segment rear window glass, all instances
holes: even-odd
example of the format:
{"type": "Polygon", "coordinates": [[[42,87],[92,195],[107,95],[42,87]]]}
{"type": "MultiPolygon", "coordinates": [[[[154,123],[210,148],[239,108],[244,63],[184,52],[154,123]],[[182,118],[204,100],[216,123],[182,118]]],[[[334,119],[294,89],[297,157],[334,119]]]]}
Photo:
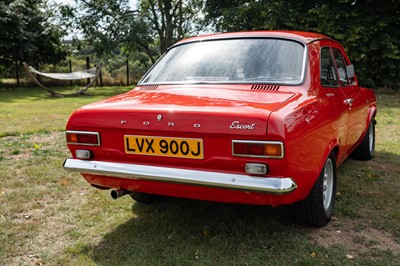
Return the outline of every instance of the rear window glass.
{"type": "Polygon", "coordinates": [[[302,82],[304,76],[305,60],[305,48],[303,44],[291,40],[275,39],[225,39],[223,40],[218,40],[188,43],[177,46],[168,51],[161,59],[144,77],[140,83],[143,84],[170,84],[193,83],[267,83],[290,84],[298,84],[302,82]]]}

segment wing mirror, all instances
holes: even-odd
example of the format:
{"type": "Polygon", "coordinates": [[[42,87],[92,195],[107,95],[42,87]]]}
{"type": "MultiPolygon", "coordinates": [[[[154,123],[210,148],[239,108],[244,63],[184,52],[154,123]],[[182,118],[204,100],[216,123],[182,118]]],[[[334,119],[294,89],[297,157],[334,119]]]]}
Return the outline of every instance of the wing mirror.
{"type": "Polygon", "coordinates": [[[354,66],[352,63],[351,65],[347,65],[346,68],[347,77],[350,79],[354,78],[355,76],[354,66]]]}

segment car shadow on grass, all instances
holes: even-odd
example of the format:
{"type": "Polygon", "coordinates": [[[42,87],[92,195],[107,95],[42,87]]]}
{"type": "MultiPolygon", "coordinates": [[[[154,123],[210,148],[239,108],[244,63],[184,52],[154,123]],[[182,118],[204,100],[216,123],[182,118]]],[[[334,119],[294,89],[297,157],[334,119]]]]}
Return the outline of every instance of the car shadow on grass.
{"type": "MultiPolygon", "coordinates": [[[[340,245],[336,243],[332,249],[317,244],[311,239],[323,234],[322,229],[306,228],[298,225],[294,218],[294,209],[290,206],[273,207],[229,204],[170,198],[164,198],[150,205],[134,203],[132,207],[132,218],[103,235],[100,242],[84,246],[80,253],[100,265],[135,264],[157,265],[162,264],[238,264],[307,264],[311,258],[313,263],[330,263],[333,257],[338,264],[348,262],[340,245]],[[309,254],[319,254],[317,258],[309,254]]],[[[358,222],[367,220],[368,217],[378,217],[393,211],[390,207],[375,209],[376,201],[369,194],[372,188],[388,192],[389,188],[382,185],[382,180],[398,176],[397,168],[386,168],[385,160],[389,166],[393,160],[399,160],[397,155],[378,151],[374,160],[366,162],[349,160],[342,165],[339,174],[339,190],[341,194],[337,203],[339,220],[356,218],[358,222]],[[362,181],[364,189],[354,191],[354,180],[362,181]],[[365,209],[375,210],[364,218],[365,209]],[[357,197],[352,197],[357,191],[357,197]],[[352,212],[348,213],[350,207],[352,212]]],[[[388,231],[398,224],[394,219],[390,220],[381,228],[388,231]]],[[[383,205],[388,199],[380,196],[383,205]]],[[[371,226],[368,222],[361,226],[371,226]]],[[[335,232],[335,223],[332,230],[335,232]]]]}
{"type": "Polygon", "coordinates": [[[273,253],[276,260],[286,261],[290,257],[296,260],[294,251],[291,255],[286,254],[287,249],[300,250],[304,245],[298,245],[299,241],[304,241],[304,237],[296,233],[292,207],[282,207],[274,208],[270,207],[215,203],[171,198],[166,198],[150,205],[135,203],[132,208],[134,217],[104,236],[101,242],[94,246],[87,246],[85,251],[98,265],[114,265],[131,263],[138,264],[190,264],[198,262],[208,264],[214,264],[218,262],[229,263],[260,263],[267,253],[273,253]]]}

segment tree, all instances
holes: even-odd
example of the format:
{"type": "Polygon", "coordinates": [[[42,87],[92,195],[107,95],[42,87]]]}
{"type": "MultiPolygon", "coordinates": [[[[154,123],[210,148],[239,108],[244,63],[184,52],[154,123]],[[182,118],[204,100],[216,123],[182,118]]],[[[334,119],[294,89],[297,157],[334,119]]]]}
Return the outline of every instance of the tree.
{"type": "Polygon", "coordinates": [[[77,20],[86,41],[94,47],[94,52],[99,55],[106,53],[117,51],[121,51],[127,55],[134,54],[138,52],[145,52],[151,62],[154,63],[159,56],[171,45],[189,34],[196,32],[199,18],[196,14],[198,14],[203,1],[199,0],[144,0],[138,1],[138,9],[132,10],[128,4],[128,0],[77,0],[80,12],[76,12],[77,20]]]}
{"type": "Polygon", "coordinates": [[[202,23],[201,12],[203,5],[203,1],[199,0],[145,0],[147,1],[142,0],[140,3],[140,15],[143,22],[150,26],[150,27],[157,35],[161,54],[165,52],[171,45],[189,35],[197,35],[203,25],[202,23]]]}
{"type": "Polygon", "coordinates": [[[51,14],[44,4],[43,0],[20,0],[16,1],[0,1],[0,65],[7,66],[16,63],[20,63],[24,61],[31,63],[55,63],[65,58],[66,53],[61,43],[62,32],[54,25],[50,23],[51,14]]]}
{"type": "Polygon", "coordinates": [[[296,28],[299,18],[303,16],[307,10],[315,6],[309,1],[303,0],[295,1],[277,0],[273,1],[261,0],[207,0],[205,6],[206,20],[213,25],[216,31],[232,31],[277,29],[275,30],[283,29],[296,28]]]}
{"type": "Polygon", "coordinates": [[[304,20],[304,27],[302,28],[324,33],[342,42],[346,49],[353,63],[356,66],[359,78],[364,85],[372,87],[383,87],[400,88],[400,2],[397,0],[380,0],[378,6],[376,1],[368,0],[362,1],[346,0],[342,0],[336,3],[328,1],[323,1],[308,11],[308,15],[304,20]]]}
{"type": "Polygon", "coordinates": [[[359,79],[363,85],[370,86],[400,87],[400,2],[396,0],[382,0],[378,2],[370,0],[345,0],[335,1],[317,0],[313,1],[305,0],[288,1],[278,0],[273,1],[261,0],[231,0],[206,0],[206,19],[212,23],[217,31],[230,31],[264,29],[302,30],[318,32],[329,36],[339,41],[345,46],[352,61],[356,66],[359,79]]]}

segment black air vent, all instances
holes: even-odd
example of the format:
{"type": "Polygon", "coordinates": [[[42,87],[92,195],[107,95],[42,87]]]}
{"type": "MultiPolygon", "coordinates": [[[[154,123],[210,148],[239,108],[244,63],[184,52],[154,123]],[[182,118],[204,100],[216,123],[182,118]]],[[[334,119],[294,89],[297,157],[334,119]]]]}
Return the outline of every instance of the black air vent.
{"type": "Polygon", "coordinates": [[[253,86],[252,84],[251,90],[262,91],[278,91],[280,87],[281,86],[275,85],[268,85],[258,84],[254,84],[253,86]]]}
{"type": "Polygon", "coordinates": [[[143,91],[152,91],[157,89],[158,85],[151,85],[147,86],[142,86],[138,88],[138,90],[143,91]]]}

